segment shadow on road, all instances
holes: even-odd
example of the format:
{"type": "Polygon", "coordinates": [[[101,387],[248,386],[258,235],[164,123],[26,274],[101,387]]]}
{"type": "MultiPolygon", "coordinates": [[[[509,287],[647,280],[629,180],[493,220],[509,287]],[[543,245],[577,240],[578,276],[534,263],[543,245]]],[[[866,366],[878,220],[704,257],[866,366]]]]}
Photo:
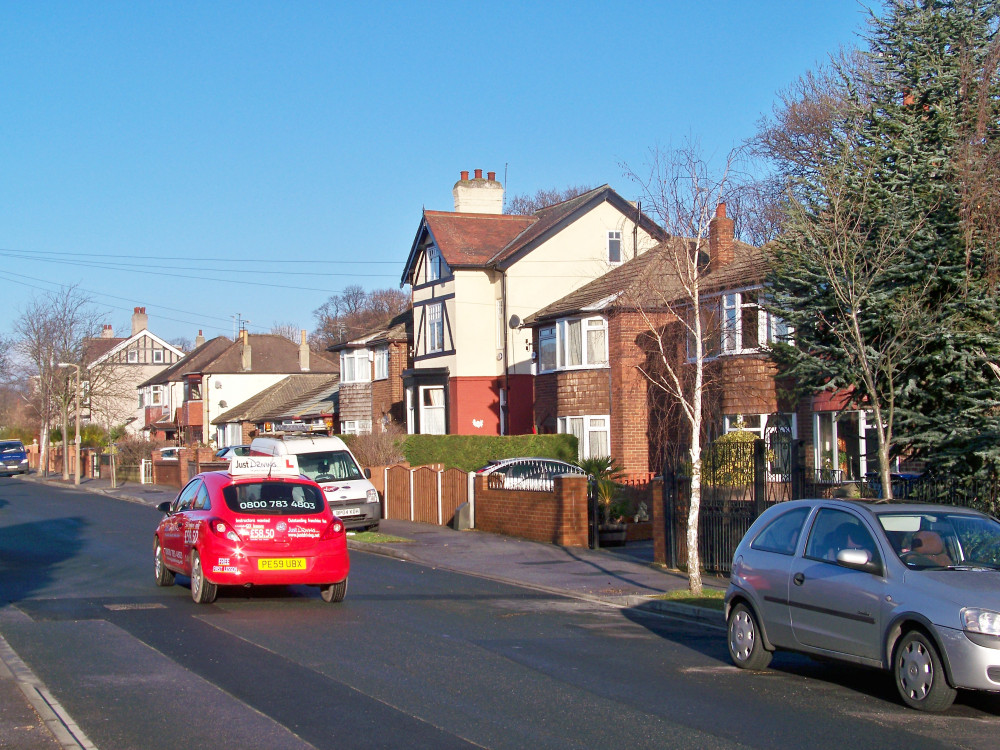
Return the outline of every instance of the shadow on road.
{"type": "Polygon", "coordinates": [[[83,545],[83,532],[89,523],[81,517],[68,517],[0,527],[0,589],[4,600],[15,602],[20,601],[43,587],[54,579],[53,568],[77,556],[83,545]]]}

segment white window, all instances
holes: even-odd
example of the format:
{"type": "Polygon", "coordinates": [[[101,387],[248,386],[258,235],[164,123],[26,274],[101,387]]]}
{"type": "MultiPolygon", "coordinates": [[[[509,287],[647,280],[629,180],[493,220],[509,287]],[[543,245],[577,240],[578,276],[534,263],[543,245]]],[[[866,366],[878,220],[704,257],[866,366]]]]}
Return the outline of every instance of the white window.
{"type": "Polygon", "coordinates": [[[157,348],[153,349],[152,356],[152,360],[154,364],[160,364],[164,362],[164,350],[157,348]]]}
{"type": "Polygon", "coordinates": [[[138,350],[134,349],[130,349],[127,353],[127,363],[138,363],[139,359],[139,355],[138,350]]]}
{"type": "Polygon", "coordinates": [[[556,369],[557,365],[557,347],[556,326],[550,326],[548,327],[539,329],[539,367],[540,371],[551,371],[556,369]]]}
{"type": "Polygon", "coordinates": [[[772,479],[779,481],[787,481],[787,476],[791,469],[791,451],[795,449],[793,441],[797,436],[797,416],[793,413],[781,413],[777,414],[750,414],[726,415],[723,419],[723,433],[738,431],[749,432],[766,441],[766,452],[769,472],[772,479]]]}
{"type": "Polygon", "coordinates": [[[556,369],[564,369],[606,366],[608,362],[607,321],[600,317],[581,319],[569,319],[560,321],[557,325],[539,329],[540,371],[550,371],[556,369]]]}
{"type": "Polygon", "coordinates": [[[153,385],[151,388],[151,405],[163,405],[163,395],[164,387],[161,385],[153,385]]]}
{"type": "Polygon", "coordinates": [[[434,245],[427,246],[427,281],[436,281],[440,279],[442,275],[442,257],[438,248],[434,245]]]}
{"type": "Polygon", "coordinates": [[[863,481],[868,473],[878,471],[878,439],[872,414],[860,410],[839,412],[814,412],[814,454],[817,481],[825,482],[863,481]]]}
{"type": "Polygon", "coordinates": [[[388,378],[388,347],[380,347],[374,351],[374,371],[373,380],[383,380],[388,378]]]}
{"type": "Polygon", "coordinates": [[[621,231],[608,231],[607,239],[608,257],[608,262],[617,264],[622,261],[621,253],[622,239],[622,235],[621,231]]]}
{"type": "Polygon", "coordinates": [[[341,434],[348,434],[357,435],[366,434],[370,434],[371,430],[371,420],[347,420],[341,422],[341,434]]]}
{"type": "MultiPolygon", "coordinates": [[[[734,354],[758,352],[775,342],[792,343],[792,333],[786,323],[776,316],[771,315],[759,305],[759,289],[725,293],[719,297],[703,299],[701,304],[702,314],[702,335],[704,343],[704,353],[706,357],[713,357],[719,354],[734,354]]],[[[691,360],[695,354],[692,335],[688,335],[688,356],[691,360]]]]}
{"type": "Polygon", "coordinates": [[[428,306],[427,311],[427,352],[441,352],[444,348],[444,334],[443,313],[442,304],[439,303],[428,306]]]}
{"type": "Polygon", "coordinates": [[[371,378],[371,371],[368,349],[355,349],[341,351],[341,382],[350,383],[369,382],[371,378]]]}
{"type": "Polygon", "coordinates": [[[578,458],[587,458],[606,457],[610,455],[610,437],[609,426],[610,420],[607,415],[589,415],[576,417],[562,417],[557,420],[557,431],[562,434],[574,434],[578,440],[578,458]]]}
{"type": "Polygon", "coordinates": [[[420,434],[446,434],[445,413],[445,396],[443,386],[420,387],[420,434]]]}

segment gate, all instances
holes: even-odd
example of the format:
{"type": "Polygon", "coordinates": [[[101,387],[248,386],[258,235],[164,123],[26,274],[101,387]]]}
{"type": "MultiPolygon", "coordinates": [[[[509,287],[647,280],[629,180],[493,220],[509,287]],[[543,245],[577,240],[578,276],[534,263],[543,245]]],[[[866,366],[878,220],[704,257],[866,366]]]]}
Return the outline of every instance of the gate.
{"type": "MultiPolygon", "coordinates": [[[[736,547],[756,518],[770,505],[801,496],[802,476],[800,456],[801,441],[792,440],[790,429],[779,424],[765,433],[765,438],[717,440],[702,450],[702,482],[698,524],[699,554],[703,571],[716,574],[728,574],[736,547]]],[[[664,492],[667,564],[676,569],[687,560],[687,524],[690,505],[690,479],[684,467],[673,465],[664,470],[664,492]]]]}

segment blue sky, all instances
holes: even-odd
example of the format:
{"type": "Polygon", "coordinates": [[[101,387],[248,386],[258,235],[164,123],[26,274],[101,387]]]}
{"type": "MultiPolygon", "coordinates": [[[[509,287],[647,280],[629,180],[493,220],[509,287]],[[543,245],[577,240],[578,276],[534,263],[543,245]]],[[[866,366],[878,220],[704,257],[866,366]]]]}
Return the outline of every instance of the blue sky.
{"type": "Polygon", "coordinates": [[[507,173],[507,193],[608,183],[631,200],[639,190],[623,176],[623,164],[641,172],[651,148],[676,146],[696,138],[707,155],[719,158],[748,136],[780,90],[842,46],[856,44],[867,14],[856,0],[773,2],[405,2],[0,2],[0,336],[34,296],[75,283],[123,334],[134,306],[146,306],[151,330],[165,338],[231,335],[237,313],[258,333],[277,323],[313,330],[315,308],[348,285],[396,288],[423,209],[452,210],[451,190],[462,169],[507,173]]]}

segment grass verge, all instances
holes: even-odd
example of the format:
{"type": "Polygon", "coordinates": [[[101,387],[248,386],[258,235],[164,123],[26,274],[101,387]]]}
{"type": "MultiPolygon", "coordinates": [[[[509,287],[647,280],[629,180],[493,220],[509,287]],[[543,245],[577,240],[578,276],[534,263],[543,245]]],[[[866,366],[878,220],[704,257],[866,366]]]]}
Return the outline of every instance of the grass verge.
{"type": "Polygon", "coordinates": [[[369,531],[357,532],[348,531],[348,537],[353,540],[369,543],[401,543],[410,542],[413,540],[378,532],[369,531]]]}
{"type": "Polygon", "coordinates": [[[723,611],[725,590],[704,587],[700,595],[695,595],[686,589],[682,589],[671,591],[653,598],[661,600],[670,601],[714,610],[723,611]]]}

